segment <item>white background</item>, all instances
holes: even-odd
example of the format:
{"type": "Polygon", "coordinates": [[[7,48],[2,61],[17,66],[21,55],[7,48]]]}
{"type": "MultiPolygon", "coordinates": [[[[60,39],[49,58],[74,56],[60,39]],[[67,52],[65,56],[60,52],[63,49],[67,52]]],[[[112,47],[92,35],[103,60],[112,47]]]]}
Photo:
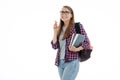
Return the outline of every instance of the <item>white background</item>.
{"type": "Polygon", "coordinates": [[[63,5],[68,5],[72,7],[74,11],[75,15],[75,21],[77,22],[81,22],[83,25],[90,39],[92,45],[94,49],[92,53],[91,58],[87,61],[80,64],[80,70],[76,80],[120,80],[120,75],[119,77],[120,71],[120,46],[120,40],[119,36],[120,32],[119,30],[120,24],[120,17],[119,0],[42,0],[0,0],[0,80],[59,80],[59,76],[57,71],[57,67],[54,65],[54,61],[56,56],[56,50],[53,50],[50,43],[52,39],[53,35],[53,25],[55,20],[59,21],[59,12],[63,5]]]}

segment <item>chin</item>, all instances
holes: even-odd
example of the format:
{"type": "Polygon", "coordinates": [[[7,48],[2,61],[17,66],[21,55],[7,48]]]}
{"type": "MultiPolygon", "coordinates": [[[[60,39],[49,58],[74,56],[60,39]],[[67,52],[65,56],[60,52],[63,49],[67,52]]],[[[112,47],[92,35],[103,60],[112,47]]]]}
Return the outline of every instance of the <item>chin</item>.
{"type": "Polygon", "coordinates": [[[63,22],[70,21],[67,19],[62,19],[63,22]]]}

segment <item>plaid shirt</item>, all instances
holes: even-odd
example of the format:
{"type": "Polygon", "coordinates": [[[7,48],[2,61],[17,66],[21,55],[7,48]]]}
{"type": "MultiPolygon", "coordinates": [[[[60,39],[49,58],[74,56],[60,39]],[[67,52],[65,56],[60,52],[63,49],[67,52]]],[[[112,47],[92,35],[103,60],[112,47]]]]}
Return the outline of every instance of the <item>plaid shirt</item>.
{"type": "MultiPolygon", "coordinates": [[[[69,48],[67,47],[69,47],[72,36],[73,33],[77,33],[76,32],[74,27],[72,30],[71,28],[70,35],[67,39],[66,37],[66,42],[65,55],[65,62],[68,62],[73,60],[78,59],[80,58],[78,52],[69,51],[69,48]]],[[[53,44],[52,40],[51,43],[53,49],[58,49],[56,57],[55,64],[57,67],[59,65],[60,55],[60,47],[58,39],[57,42],[53,44]]],[[[91,43],[89,43],[89,38],[88,40],[87,34],[84,29],[81,23],[80,25],[80,30],[81,34],[85,35],[85,40],[82,44],[82,47],[85,49],[89,47],[87,46],[91,43]]]]}

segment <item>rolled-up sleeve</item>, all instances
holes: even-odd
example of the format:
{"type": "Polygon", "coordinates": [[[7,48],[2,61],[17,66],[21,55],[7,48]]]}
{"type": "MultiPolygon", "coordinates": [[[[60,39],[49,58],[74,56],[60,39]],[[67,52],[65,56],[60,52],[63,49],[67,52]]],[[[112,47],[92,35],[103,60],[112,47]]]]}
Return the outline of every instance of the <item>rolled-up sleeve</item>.
{"type": "Polygon", "coordinates": [[[58,49],[59,43],[57,40],[56,43],[53,43],[53,41],[51,41],[52,48],[54,49],[58,49]]]}
{"type": "Polygon", "coordinates": [[[82,42],[82,46],[85,50],[86,49],[88,48],[90,44],[89,39],[85,30],[86,29],[84,29],[82,24],[78,24],[80,25],[81,34],[85,35],[85,39],[83,43],[82,42]]]}

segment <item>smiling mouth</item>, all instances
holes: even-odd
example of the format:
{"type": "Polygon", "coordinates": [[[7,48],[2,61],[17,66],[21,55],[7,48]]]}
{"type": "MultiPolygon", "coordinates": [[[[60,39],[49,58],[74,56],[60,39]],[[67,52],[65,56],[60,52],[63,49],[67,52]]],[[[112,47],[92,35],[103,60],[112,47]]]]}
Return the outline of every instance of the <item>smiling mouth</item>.
{"type": "Polygon", "coordinates": [[[68,17],[62,17],[62,19],[66,19],[68,17]]]}

